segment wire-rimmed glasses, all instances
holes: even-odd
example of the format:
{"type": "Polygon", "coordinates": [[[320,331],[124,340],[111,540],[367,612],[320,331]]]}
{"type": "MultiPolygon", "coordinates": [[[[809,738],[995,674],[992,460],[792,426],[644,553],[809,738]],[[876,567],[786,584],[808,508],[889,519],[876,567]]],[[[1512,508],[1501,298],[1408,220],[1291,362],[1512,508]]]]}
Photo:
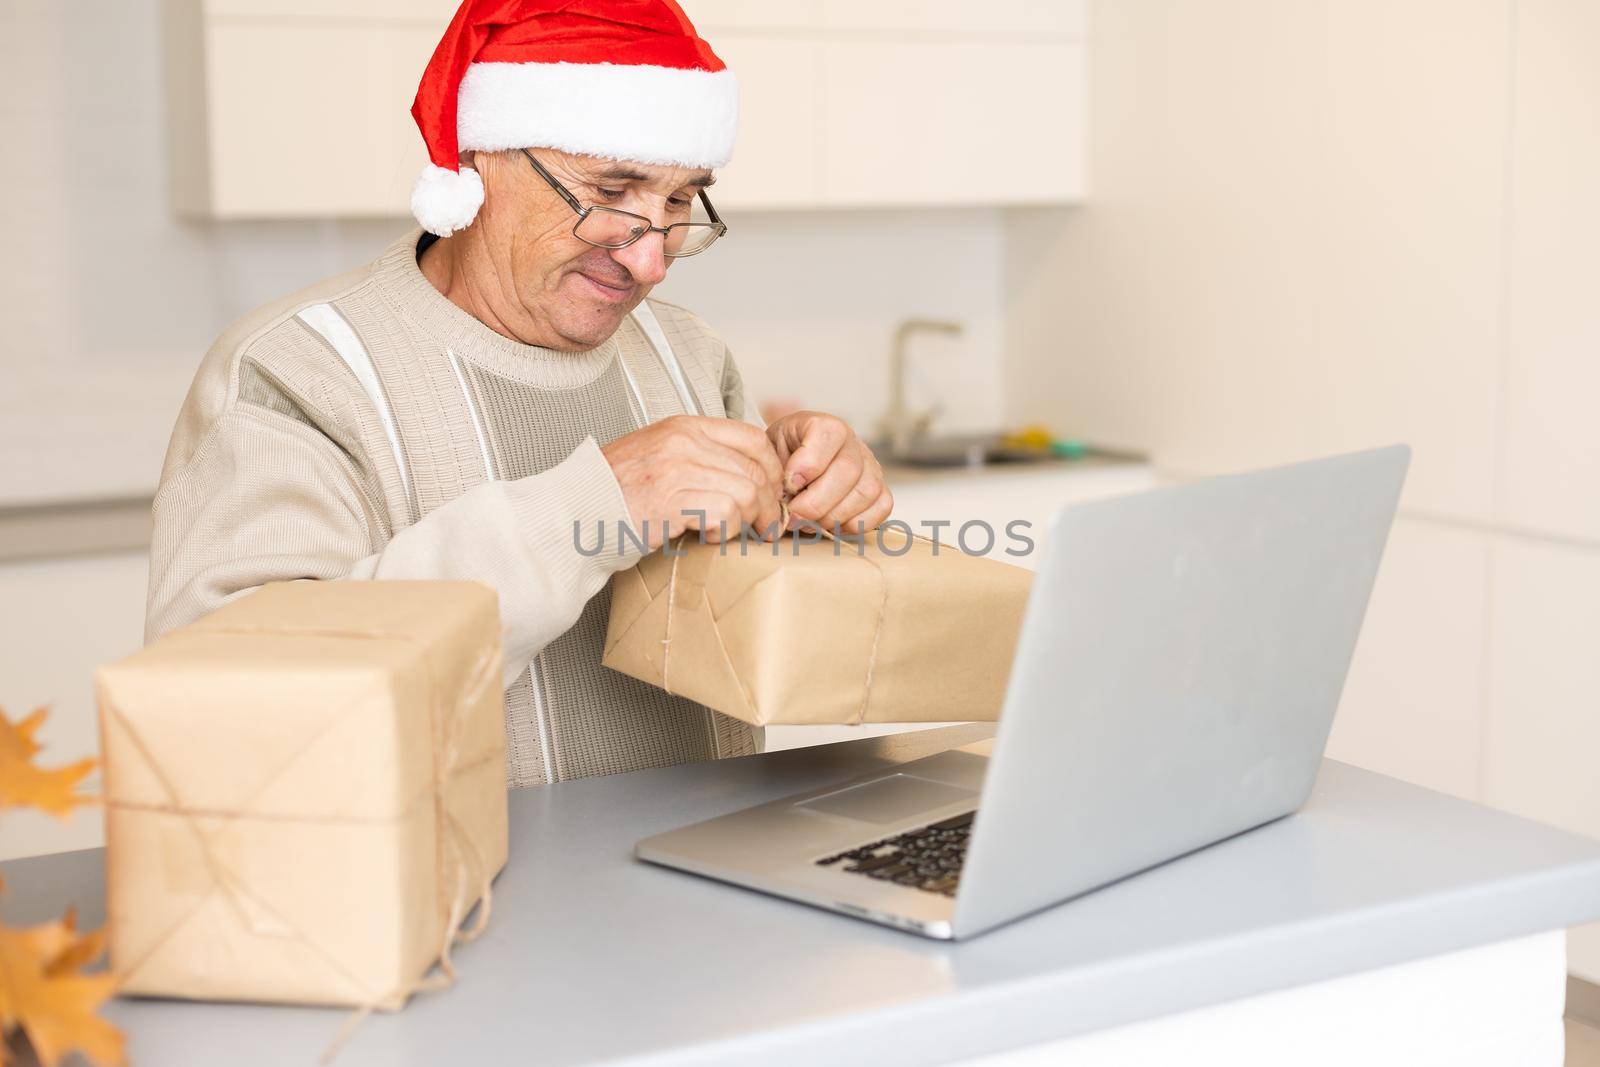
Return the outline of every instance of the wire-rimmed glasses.
{"type": "Polygon", "coordinates": [[[663,227],[654,225],[650,219],[640,215],[600,205],[584,205],[527,150],[523,149],[523,153],[536,171],[579,216],[571,232],[582,241],[601,248],[616,249],[627,247],[651,232],[663,233],[663,254],[669,258],[681,258],[703,252],[727,231],[728,227],[720,218],[703,188],[697,193],[707,212],[709,222],[682,222],[663,227]]]}

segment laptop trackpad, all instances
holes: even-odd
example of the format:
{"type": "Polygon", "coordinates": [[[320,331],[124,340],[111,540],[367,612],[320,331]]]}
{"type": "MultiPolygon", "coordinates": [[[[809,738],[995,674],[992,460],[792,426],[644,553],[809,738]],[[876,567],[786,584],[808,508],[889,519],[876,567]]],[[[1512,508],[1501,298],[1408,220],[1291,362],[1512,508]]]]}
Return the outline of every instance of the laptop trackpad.
{"type": "Polygon", "coordinates": [[[974,791],[930,780],[902,774],[893,774],[882,778],[843,789],[797,804],[798,807],[873,823],[889,823],[976,796],[974,791]]]}

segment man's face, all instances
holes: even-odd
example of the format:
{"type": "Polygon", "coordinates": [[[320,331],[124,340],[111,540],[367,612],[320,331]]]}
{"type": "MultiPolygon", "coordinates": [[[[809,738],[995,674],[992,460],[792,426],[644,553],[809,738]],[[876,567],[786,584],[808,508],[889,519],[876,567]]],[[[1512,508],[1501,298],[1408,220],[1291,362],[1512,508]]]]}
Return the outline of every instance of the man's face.
{"type": "MultiPolygon", "coordinates": [[[[476,154],[474,162],[485,184],[485,202],[477,220],[504,290],[509,290],[544,333],[561,341],[550,346],[569,350],[590,349],[612,336],[626,315],[662,280],[671,261],[663,256],[663,235],[652,232],[625,248],[604,250],[572,235],[578,217],[569,204],[546,183],[520,151],[476,154]]],[[[713,181],[709,170],[622,162],[533,148],[539,163],[583,204],[609,207],[643,216],[659,227],[690,220],[696,192],[713,181]]]]}

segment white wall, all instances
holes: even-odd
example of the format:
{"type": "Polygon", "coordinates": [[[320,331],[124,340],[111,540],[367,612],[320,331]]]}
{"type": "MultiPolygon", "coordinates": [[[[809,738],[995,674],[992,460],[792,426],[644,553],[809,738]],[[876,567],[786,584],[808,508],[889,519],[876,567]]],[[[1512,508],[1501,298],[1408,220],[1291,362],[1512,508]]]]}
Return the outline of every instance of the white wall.
{"type": "MultiPolygon", "coordinates": [[[[19,156],[0,171],[0,215],[12,260],[0,285],[0,320],[6,323],[0,359],[7,383],[0,399],[0,503],[147,492],[153,485],[172,420],[198,359],[226,323],[261,303],[368,260],[410,225],[409,220],[210,225],[176,220],[168,208],[159,0],[65,4],[52,0],[9,0],[0,7],[0,67],[25,91],[0,102],[0,134],[19,156]]],[[[972,328],[960,342],[929,340],[921,353],[923,390],[942,398],[955,423],[989,426],[998,417],[1001,223],[992,209],[957,211],[817,213],[730,216],[731,235],[707,256],[677,264],[659,295],[690,306],[727,334],[756,394],[790,396],[868,423],[886,405],[885,355],[894,324],[901,316],[934,314],[965,320],[972,328]]],[[[317,159],[306,166],[337,166],[338,160],[317,159]]]]}
{"type": "MultiPolygon", "coordinates": [[[[1600,676],[1593,647],[1600,625],[1600,323],[1600,7],[1584,0],[1116,0],[1098,5],[1092,20],[1092,193],[1082,211],[1013,212],[1007,220],[1007,412],[1105,441],[1146,448],[1170,471],[1208,473],[1403,439],[1415,446],[1414,466],[1332,741],[1332,755],[1600,837],[1600,676]]],[[[1600,935],[1574,939],[1573,970],[1600,980],[1600,935]]]]}

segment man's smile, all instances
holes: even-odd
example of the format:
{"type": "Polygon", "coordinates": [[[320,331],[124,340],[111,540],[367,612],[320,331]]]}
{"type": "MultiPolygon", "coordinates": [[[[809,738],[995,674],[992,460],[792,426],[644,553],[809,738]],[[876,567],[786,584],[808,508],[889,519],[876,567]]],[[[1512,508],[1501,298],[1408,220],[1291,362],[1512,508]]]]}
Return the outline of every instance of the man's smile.
{"type": "Polygon", "coordinates": [[[586,272],[580,271],[576,274],[583,280],[600,299],[615,303],[626,303],[633,295],[636,287],[630,280],[619,283],[617,279],[604,280],[586,272]]]}

